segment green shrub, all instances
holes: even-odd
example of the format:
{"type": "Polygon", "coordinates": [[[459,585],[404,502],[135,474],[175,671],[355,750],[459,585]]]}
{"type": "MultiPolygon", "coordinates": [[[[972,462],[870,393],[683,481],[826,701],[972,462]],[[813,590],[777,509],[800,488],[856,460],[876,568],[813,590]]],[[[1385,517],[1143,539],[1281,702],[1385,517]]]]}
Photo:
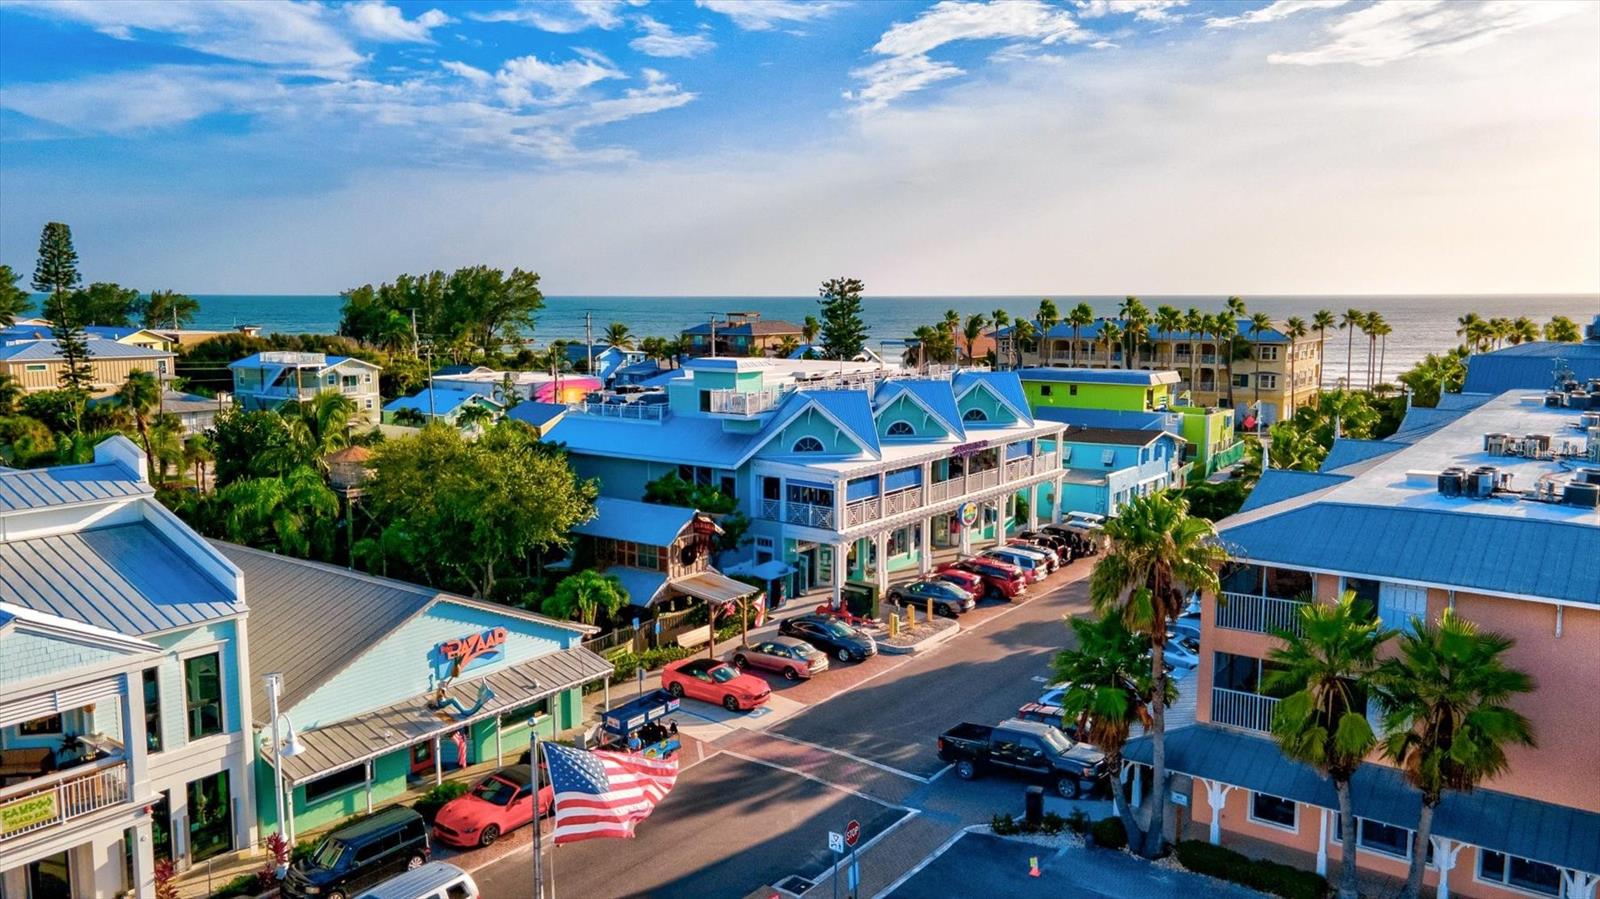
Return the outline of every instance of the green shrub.
{"type": "Polygon", "coordinates": [[[1068,825],[1067,819],[1053,812],[1043,813],[1040,823],[1040,831],[1047,835],[1055,835],[1061,833],[1068,825]]]}
{"type": "Polygon", "coordinates": [[[1004,836],[1018,834],[1021,829],[1011,813],[993,815],[991,819],[991,828],[994,834],[1004,836]]]}
{"type": "Polygon", "coordinates": [[[260,893],[260,885],[256,874],[250,873],[236,877],[211,893],[212,899],[234,899],[234,897],[254,897],[260,893]]]}
{"type": "Polygon", "coordinates": [[[431,825],[438,811],[448,802],[467,793],[469,788],[466,783],[458,781],[448,781],[430,788],[412,807],[431,825]]]}
{"type": "Polygon", "coordinates": [[[1176,848],[1177,858],[1184,867],[1194,872],[1227,880],[1290,899],[1323,899],[1329,889],[1326,879],[1314,873],[1267,860],[1253,860],[1233,850],[1198,840],[1180,841],[1176,848]]]}
{"type": "Polygon", "coordinates": [[[1090,820],[1086,812],[1081,809],[1073,809],[1068,815],[1066,820],[1068,828],[1074,833],[1079,835],[1083,835],[1087,833],[1090,826],[1090,820]]]}
{"type": "Polygon", "coordinates": [[[610,679],[613,684],[627,683],[634,679],[636,669],[641,666],[648,670],[655,670],[673,661],[689,657],[702,650],[680,647],[673,643],[659,648],[646,650],[640,654],[624,649],[611,656],[613,663],[613,672],[610,679]]]}
{"type": "Polygon", "coordinates": [[[1106,849],[1119,850],[1125,847],[1128,843],[1127,836],[1123,823],[1119,817],[1109,817],[1094,822],[1090,829],[1090,834],[1095,845],[1106,849]]]}

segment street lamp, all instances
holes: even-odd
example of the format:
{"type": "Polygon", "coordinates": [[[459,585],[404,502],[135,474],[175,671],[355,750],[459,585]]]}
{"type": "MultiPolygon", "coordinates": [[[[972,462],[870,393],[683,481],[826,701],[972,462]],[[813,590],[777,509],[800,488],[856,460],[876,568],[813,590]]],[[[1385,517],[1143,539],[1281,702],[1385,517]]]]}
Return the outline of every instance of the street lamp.
{"type": "Polygon", "coordinates": [[[274,773],[274,787],[278,828],[289,845],[293,844],[293,824],[286,816],[286,801],[283,786],[282,759],[300,755],[304,750],[286,714],[279,713],[279,699],[283,689],[283,677],[281,673],[269,673],[264,676],[271,717],[271,743],[274,773]],[[281,717],[287,728],[287,739],[280,738],[279,723],[281,717]]]}

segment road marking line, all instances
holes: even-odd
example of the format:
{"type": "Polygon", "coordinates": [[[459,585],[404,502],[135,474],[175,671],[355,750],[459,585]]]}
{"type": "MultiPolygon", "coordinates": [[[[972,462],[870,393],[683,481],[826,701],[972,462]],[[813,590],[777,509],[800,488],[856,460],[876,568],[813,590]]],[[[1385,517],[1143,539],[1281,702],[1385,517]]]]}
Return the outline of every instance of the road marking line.
{"type": "Polygon", "coordinates": [[[948,764],[938,772],[930,777],[926,782],[930,784],[938,780],[954,768],[954,764],[948,764]]]}
{"type": "Polygon", "coordinates": [[[885,772],[912,780],[924,784],[930,783],[930,779],[878,762],[860,756],[844,750],[837,749],[775,732],[768,731],[768,735],[792,743],[804,746],[841,757],[876,768],[885,772]]]}
{"type": "Polygon", "coordinates": [[[763,765],[813,781],[831,789],[838,790],[892,809],[897,809],[910,812],[915,810],[870,795],[846,786],[833,783],[815,775],[784,765],[754,757],[729,749],[721,749],[722,753],[751,763],[763,765]]]}
{"type": "MultiPolygon", "coordinates": [[[[915,809],[907,809],[907,814],[898,819],[882,831],[874,836],[855,850],[857,856],[865,853],[878,842],[906,822],[911,820],[921,813],[915,809]]],[[[835,861],[818,880],[813,881],[812,891],[830,879],[837,878],[839,869],[850,856],[846,853],[835,861]]]]}
{"type": "Polygon", "coordinates": [[[899,877],[887,887],[874,895],[871,899],[884,899],[927,866],[938,858],[959,840],[966,835],[986,826],[987,825],[971,825],[959,830],[932,853],[899,877]]]}

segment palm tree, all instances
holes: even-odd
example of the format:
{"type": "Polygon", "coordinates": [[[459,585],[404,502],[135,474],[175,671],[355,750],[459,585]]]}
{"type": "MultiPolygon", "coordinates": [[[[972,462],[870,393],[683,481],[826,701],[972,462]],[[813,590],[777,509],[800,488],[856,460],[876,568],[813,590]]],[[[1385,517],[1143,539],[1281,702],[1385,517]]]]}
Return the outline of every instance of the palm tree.
{"type": "Polygon", "coordinates": [[[1334,327],[1337,319],[1332,311],[1324,309],[1319,309],[1313,314],[1311,327],[1319,333],[1319,380],[1317,386],[1319,394],[1322,388],[1321,373],[1326,364],[1325,347],[1326,332],[1330,327],[1334,327]]]}
{"type": "Polygon", "coordinates": [[[1503,657],[1515,643],[1511,638],[1483,631],[1448,608],[1434,624],[1413,618],[1410,632],[1400,636],[1398,652],[1379,666],[1375,679],[1386,734],[1381,751],[1394,761],[1423,798],[1403,899],[1417,899],[1420,892],[1434,812],[1446,791],[1470,792],[1483,781],[1504,774],[1509,768],[1506,750],[1510,745],[1535,746],[1532,724],[1509,705],[1514,696],[1532,691],[1534,682],[1526,673],[1508,666],[1503,657]]]}
{"type": "Polygon", "coordinates": [[[776,348],[777,355],[781,358],[787,358],[799,350],[801,344],[795,336],[791,334],[789,335],[784,335],[780,340],[776,348]]]}
{"type": "Polygon", "coordinates": [[[988,325],[988,320],[983,313],[973,313],[967,318],[962,331],[962,336],[966,339],[968,364],[974,366],[976,362],[975,353],[976,340],[982,336],[984,328],[988,325]]]}
{"type": "Polygon", "coordinates": [[[1051,331],[1055,325],[1061,321],[1060,312],[1052,299],[1044,298],[1040,301],[1036,318],[1038,323],[1040,348],[1040,354],[1042,358],[1042,364],[1047,366],[1053,363],[1053,339],[1051,331]]]}
{"type": "Polygon", "coordinates": [[[339,513],[338,499],[314,468],[300,466],[279,477],[265,477],[235,481],[218,493],[222,506],[228,510],[224,524],[228,539],[301,557],[320,555],[331,545],[332,526],[339,513]]]}
{"type": "Polygon", "coordinates": [[[1511,319],[1504,317],[1495,317],[1488,320],[1495,349],[1499,349],[1510,335],[1513,326],[1511,319]]]}
{"type": "Polygon", "coordinates": [[[7,374],[0,373],[0,416],[7,416],[13,414],[17,404],[23,396],[24,392],[19,381],[15,378],[7,374]]]}
{"type": "Polygon", "coordinates": [[[1197,389],[1197,369],[1200,352],[1200,345],[1203,341],[1207,325],[1207,316],[1195,307],[1190,307],[1185,314],[1182,327],[1188,332],[1190,347],[1190,375],[1189,384],[1191,392],[1197,389]]]}
{"type": "Polygon", "coordinates": [[[427,415],[420,410],[412,407],[405,407],[395,411],[392,416],[393,423],[400,426],[422,427],[427,423],[427,415]]]}
{"type": "Polygon", "coordinates": [[[1568,317],[1559,315],[1554,317],[1544,326],[1543,335],[1545,340],[1555,342],[1577,342],[1581,339],[1580,332],[1576,324],[1568,317]]]}
{"type": "Polygon", "coordinates": [[[1308,326],[1304,319],[1296,316],[1290,316],[1285,322],[1283,332],[1289,340],[1288,348],[1290,372],[1290,386],[1288,396],[1288,407],[1284,411],[1285,419],[1294,413],[1297,390],[1297,381],[1295,369],[1297,343],[1309,333],[1308,326]]]}
{"type": "Polygon", "coordinates": [[[1471,348],[1475,339],[1475,333],[1484,322],[1477,312],[1469,312],[1457,318],[1458,327],[1455,333],[1471,348]]]}
{"type": "Polygon", "coordinates": [[[1115,321],[1108,319],[1102,321],[1098,339],[1105,347],[1108,368],[1112,367],[1111,362],[1113,355],[1113,348],[1120,347],[1123,335],[1122,330],[1115,321]]]}
{"type": "Polygon", "coordinates": [[[324,458],[327,454],[349,446],[349,421],[358,409],[350,398],[334,390],[321,390],[310,400],[300,405],[298,416],[289,420],[288,424],[317,466],[325,470],[324,458]]]}
{"type": "Polygon", "coordinates": [[[1347,345],[1347,372],[1344,389],[1353,389],[1352,376],[1353,348],[1353,339],[1355,331],[1364,327],[1365,321],[1365,312],[1349,307],[1342,315],[1338,327],[1342,330],[1348,330],[1347,345]]]}
{"type": "MultiPolygon", "coordinates": [[[[1209,520],[1189,515],[1189,504],[1176,492],[1165,490],[1134,498],[1103,526],[1110,545],[1091,574],[1090,595],[1098,612],[1117,611],[1131,629],[1150,636],[1152,696],[1167,696],[1167,676],[1163,659],[1167,629],[1181,613],[1187,595],[1192,591],[1215,594],[1220,590],[1217,572],[1227,557],[1209,520]]],[[[1156,703],[1151,706],[1154,780],[1148,826],[1140,841],[1140,852],[1152,858],[1163,849],[1167,781],[1164,704],[1156,703]]]]}
{"type": "Polygon", "coordinates": [[[153,373],[140,369],[134,369],[115,393],[115,400],[132,415],[147,459],[153,461],[154,457],[148,425],[148,414],[161,400],[161,386],[153,373]]]}
{"type": "Polygon", "coordinates": [[[1374,387],[1375,391],[1382,389],[1385,383],[1386,357],[1386,350],[1387,336],[1393,331],[1392,326],[1380,315],[1369,326],[1373,335],[1380,341],[1380,347],[1377,368],[1377,382],[1374,387]]]}
{"type": "Polygon", "coordinates": [[[198,490],[205,492],[205,465],[215,459],[210,438],[204,433],[192,435],[185,439],[183,449],[183,459],[186,468],[192,468],[194,475],[194,484],[198,490]]]}
{"type": "MultiPolygon", "coordinates": [[[[991,320],[996,330],[996,337],[998,338],[1000,329],[1005,327],[1010,324],[1010,317],[1008,312],[1002,308],[997,308],[991,314],[991,320]]],[[[1005,368],[997,352],[996,362],[998,367],[1005,368]]],[[[1009,361],[1009,352],[1005,361],[1009,361]]]]}
{"type": "Polygon", "coordinates": [[[1480,320],[1473,323],[1467,333],[1470,344],[1477,352],[1483,352],[1488,350],[1494,338],[1495,329],[1492,323],[1486,320],[1480,320]]]}
{"type": "Polygon", "coordinates": [[[1229,409],[1236,409],[1236,404],[1232,379],[1232,350],[1238,328],[1237,321],[1231,313],[1219,312],[1210,317],[1211,333],[1217,344],[1217,357],[1223,367],[1223,377],[1227,387],[1229,409]]]}
{"type": "Polygon", "coordinates": [[[612,322],[606,327],[600,342],[607,346],[625,350],[634,348],[635,342],[628,325],[622,322],[612,322]]]}
{"type": "Polygon", "coordinates": [[[1342,847],[1342,868],[1338,883],[1339,899],[1358,899],[1356,856],[1356,818],[1351,807],[1350,780],[1378,741],[1365,715],[1366,697],[1372,685],[1379,647],[1390,635],[1364,604],[1358,607],[1354,591],[1347,591],[1334,603],[1305,602],[1300,609],[1300,633],[1279,629],[1273,633],[1282,644],[1271,649],[1268,657],[1275,667],[1264,674],[1263,687],[1268,694],[1287,692],[1273,711],[1270,729],[1285,757],[1313,766],[1332,782],[1339,806],[1342,847]]]}
{"type": "Polygon", "coordinates": [[[1019,315],[1013,317],[1012,333],[1013,337],[1012,342],[1016,365],[1021,366],[1023,358],[1023,348],[1026,343],[1034,339],[1036,332],[1033,323],[1023,316],[1019,315]]]}
{"type": "Polygon", "coordinates": [[[1520,316],[1513,321],[1509,338],[1512,345],[1519,345],[1525,342],[1532,342],[1540,340],[1540,329],[1533,321],[1525,316],[1520,316]]]}
{"type": "Polygon", "coordinates": [[[1368,391],[1372,390],[1375,383],[1376,359],[1376,346],[1379,329],[1386,324],[1380,312],[1374,310],[1366,313],[1362,329],[1369,342],[1367,385],[1368,391]]]}
{"type": "Polygon", "coordinates": [[[1073,343],[1071,359],[1071,363],[1075,368],[1078,364],[1078,354],[1081,343],[1081,329],[1085,326],[1092,324],[1095,319],[1093,308],[1088,303],[1080,302],[1073,307],[1067,314],[1066,323],[1073,327],[1073,343]]]}
{"type": "Polygon", "coordinates": [[[468,402],[457,416],[455,422],[458,428],[465,430],[478,429],[480,430],[493,422],[495,417],[493,410],[485,404],[480,402],[468,402]]]}
{"type": "Polygon", "coordinates": [[[1260,334],[1264,331],[1272,329],[1272,322],[1268,314],[1261,312],[1256,312],[1248,319],[1252,345],[1251,349],[1254,362],[1254,371],[1253,376],[1257,428],[1259,432],[1261,415],[1260,398],[1260,351],[1259,340],[1260,334]]]}
{"type": "Polygon", "coordinates": [[[820,321],[813,315],[808,315],[803,319],[802,328],[802,336],[805,343],[809,345],[814,343],[818,334],[820,333],[821,325],[820,321]]]}
{"type": "MultiPolygon", "coordinates": [[[[1074,635],[1074,647],[1060,651],[1053,660],[1054,678],[1069,685],[1061,701],[1065,719],[1075,722],[1078,738],[1101,749],[1106,755],[1108,771],[1121,772],[1122,753],[1135,722],[1148,730],[1153,722],[1151,706],[1155,695],[1146,654],[1151,650],[1148,636],[1130,630],[1122,615],[1111,612],[1096,618],[1068,617],[1067,622],[1074,635]]],[[[1140,832],[1132,810],[1118,780],[1113,781],[1113,802],[1128,835],[1140,832]]],[[[1170,706],[1178,697],[1177,685],[1168,681],[1163,706],[1170,706]]]]}
{"type": "Polygon", "coordinates": [[[1182,328],[1185,314],[1176,308],[1169,305],[1160,305],[1156,311],[1154,318],[1154,322],[1162,341],[1167,344],[1169,368],[1175,365],[1175,343],[1174,336],[1175,332],[1182,328]]]}
{"type": "Polygon", "coordinates": [[[1127,352],[1124,368],[1130,369],[1134,368],[1135,357],[1141,341],[1148,342],[1147,327],[1150,321],[1150,312],[1137,296],[1127,296],[1119,306],[1119,314],[1123,321],[1124,335],[1128,343],[1127,352]]]}

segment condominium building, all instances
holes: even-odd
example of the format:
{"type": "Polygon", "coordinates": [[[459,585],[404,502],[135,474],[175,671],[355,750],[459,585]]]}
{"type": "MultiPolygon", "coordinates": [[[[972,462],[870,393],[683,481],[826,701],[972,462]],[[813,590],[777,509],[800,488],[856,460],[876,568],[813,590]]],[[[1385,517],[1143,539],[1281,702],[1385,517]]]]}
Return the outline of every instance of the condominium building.
{"type": "Polygon", "coordinates": [[[7,896],[154,896],[154,864],[169,859],[179,871],[233,850],[254,847],[256,835],[247,723],[251,718],[244,590],[240,571],[154,499],[143,454],[120,435],[98,444],[93,463],[25,471],[0,470],[0,890],[7,896]]]}
{"type": "MultiPolygon", "coordinates": [[[[1191,682],[1198,693],[1198,723],[1168,734],[1167,757],[1197,833],[1250,853],[1287,857],[1324,873],[1335,869],[1342,852],[1337,807],[1331,785],[1311,768],[1284,758],[1267,732],[1278,698],[1265,686],[1277,629],[1297,629],[1302,602],[1328,602],[1349,590],[1387,627],[1403,631],[1448,609],[1482,628],[1516,640],[1505,660],[1534,677],[1537,691],[1512,698],[1512,705],[1531,720],[1539,746],[1507,749],[1508,770],[1470,793],[1448,792],[1434,815],[1426,881],[1440,893],[1489,899],[1528,895],[1593,899],[1600,879],[1600,744],[1592,734],[1600,713],[1600,444],[1600,414],[1566,406],[1563,393],[1513,390],[1497,395],[1447,395],[1440,409],[1418,410],[1387,440],[1338,440],[1319,472],[1267,471],[1239,513],[1219,523],[1218,531],[1234,560],[1224,574],[1222,595],[1203,598],[1200,670],[1191,682]]],[[[1360,868],[1376,874],[1404,877],[1420,805],[1419,795],[1391,763],[1375,756],[1358,771],[1352,785],[1360,868]]],[[[1149,742],[1136,740],[1128,757],[1149,764],[1149,742]]]]}
{"type": "Polygon", "coordinates": [[[355,405],[354,421],[375,424],[382,412],[379,389],[380,366],[352,357],[309,352],[266,351],[253,354],[229,364],[233,379],[235,401],[244,409],[278,409],[288,404],[310,402],[319,392],[334,391],[350,399],[355,405]]]}

